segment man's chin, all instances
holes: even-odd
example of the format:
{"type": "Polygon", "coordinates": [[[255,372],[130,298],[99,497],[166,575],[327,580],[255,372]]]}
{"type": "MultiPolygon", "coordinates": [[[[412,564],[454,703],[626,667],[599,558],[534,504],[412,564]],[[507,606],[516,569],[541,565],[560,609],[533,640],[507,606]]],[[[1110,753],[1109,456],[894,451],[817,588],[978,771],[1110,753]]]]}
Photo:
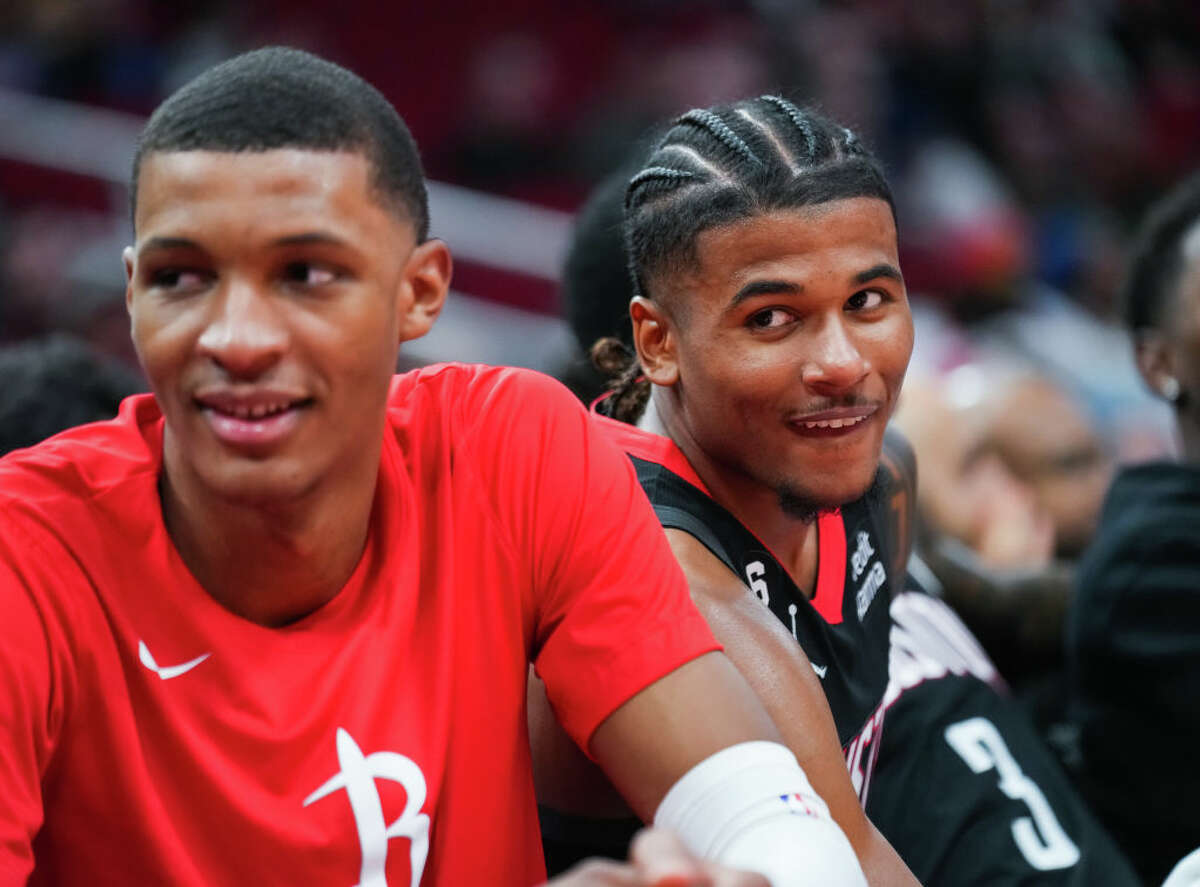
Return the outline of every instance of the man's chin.
{"type": "Polygon", "coordinates": [[[844,491],[823,491],[819,493],[790,486],[783,486],[778,489],[779,504],[782,511],[791,518],[806,522],[812,522],[822,514],[832,512],[863,497],[872,488],[869,482],[857,488],[851,488],[844,491]]]}
{"type": "Polygon", "coordinates": [[[218,470],[201,473],[201,481],[210,494],[230,505],[260,508],[275,506],[282,506],[301,498],[311,487],[293,467],[284,465],[266,465],[261,463],[235,466],[227,463],[218,470]]]}

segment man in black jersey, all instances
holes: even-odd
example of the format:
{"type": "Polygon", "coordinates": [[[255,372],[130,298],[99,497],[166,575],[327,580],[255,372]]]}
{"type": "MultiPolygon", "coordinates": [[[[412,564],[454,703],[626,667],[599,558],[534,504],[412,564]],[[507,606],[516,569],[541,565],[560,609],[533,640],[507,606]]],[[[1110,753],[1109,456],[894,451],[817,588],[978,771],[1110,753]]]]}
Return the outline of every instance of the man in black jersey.
{"type": "MultiPolygon", "coordinates": [[[[876,163],[851,132],[774,96],[692,113],[678,119],[625,192],[625,226],[635,293],[630,309],[637,355],[605,402],[613,416],[638,425],[606,424],[630,454],[709,623],[764,702],[856,849],[872,884],[912,876],[895,868],[869,826],[847,825],[846,795],[864,803],[876,824],[925,884],[1124,884],[1136,882],[1013,705],[998,692],[995,671],[963,625],[935,598],[906,592],[914,465],[904,441],[883,437],[912,351],[912,324],[898,262],[891,194],[876,163]]],[[[593,789],[566,790],[544,770],[538,777],[542,800],[562,812],[581,812],[593,789]]],[[[552,855],[578,839],[578,822],[550,813],[544,831],[552,855]]],[[[535,716],[535,747],[545,745],[535,716]]]]}

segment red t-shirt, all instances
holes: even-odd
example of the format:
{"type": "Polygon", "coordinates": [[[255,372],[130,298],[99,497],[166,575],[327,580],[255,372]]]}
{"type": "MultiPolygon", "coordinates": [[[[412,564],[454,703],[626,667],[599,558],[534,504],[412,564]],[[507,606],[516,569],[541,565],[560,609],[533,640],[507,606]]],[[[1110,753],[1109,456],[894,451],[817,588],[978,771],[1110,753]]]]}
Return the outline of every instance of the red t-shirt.
{"type": "Polygon", "coordinates": [[[565,389],[545,377],[523,371],[450,365],[417,371],[394,379],[369,542],[353,576],[334,599],[299,622],[275,630],[242,619],[218,605],[187,572],[164,527],[158,496],[163,419],[151,396],[131,397],[113,422],[84,426],[0,462],[0,884],[319,884],[368,887],[431,885],[529,885],[543,878],[525,722],[526,669],[533,661],[568,732],[582,744],[605,717],[644,686],[716,645],[701,616],[688,606],[686,585],[625,455],[599,435],[565,389]]]}

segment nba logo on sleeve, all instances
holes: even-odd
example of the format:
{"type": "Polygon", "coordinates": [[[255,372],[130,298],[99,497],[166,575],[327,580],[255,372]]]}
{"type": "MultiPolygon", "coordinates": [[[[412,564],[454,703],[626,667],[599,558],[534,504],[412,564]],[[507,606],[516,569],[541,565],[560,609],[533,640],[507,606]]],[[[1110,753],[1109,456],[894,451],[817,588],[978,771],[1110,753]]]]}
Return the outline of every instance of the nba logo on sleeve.
{"type": "Polygon", "coordinates": [[[429,848],[430,817],[419,811],[426,801],[427,785],[420,767],[409,758],[394,752],[382,751],[365,756],[349,732],[340,727],[335,737],[340,770],[303,801],[305,807],[339,790],[345,790],[354,816],[361,852],[360,874],[356,887],[400,887],[387,884],[386,865],[389,841],[394,838],[407,838],[410,842],[410,887],[419,887],[429,848]],[[400,816],[390,824],[385,823],[380,795],[375,783],[380,778],[400,783],[406,794],[405,806],[400,816]]]}
{"type": "Polygon", "coordinates": [[[801,815],[819,817],[819,812],[811,807],[804,796],[798,793],[792,793],[779,796],[790,812],[794,814],[801,815]]]}

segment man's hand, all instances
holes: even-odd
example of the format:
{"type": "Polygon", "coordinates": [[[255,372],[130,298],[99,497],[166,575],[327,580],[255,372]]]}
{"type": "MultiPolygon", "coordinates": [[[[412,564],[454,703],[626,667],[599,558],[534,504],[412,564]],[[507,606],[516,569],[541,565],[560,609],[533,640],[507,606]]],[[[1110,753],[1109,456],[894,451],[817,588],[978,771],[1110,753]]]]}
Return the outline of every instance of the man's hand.
{"type": "Polygon", "coordinates": [[[585,861],[568,872],[548,883],[544,887],[771,887],[762,875],[734,871],[715,864],[700,860],[690,853],[674,835],[660,829],[646,829],[638,834],[632,845],[629,863],[619,863],[606,860],[585,861]]]}

